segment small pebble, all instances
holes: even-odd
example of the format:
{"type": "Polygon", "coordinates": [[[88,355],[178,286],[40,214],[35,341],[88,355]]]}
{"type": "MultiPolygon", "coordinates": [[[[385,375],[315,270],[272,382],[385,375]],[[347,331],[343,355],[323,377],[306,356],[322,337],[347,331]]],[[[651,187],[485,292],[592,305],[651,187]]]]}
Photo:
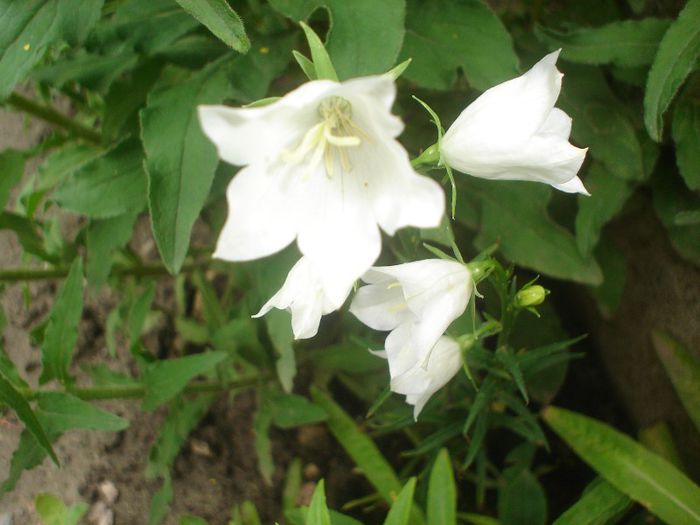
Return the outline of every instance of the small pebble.
{"type": "Polygon", "coordinates": [[[98,492],[100,497],[107,505],[111,505],[115,503],[119,495],[118,489],[116,487],[113,482],[109,480],[105,480],[98,485],[98,492]]]}
{"type": "Polygon", "coordinates": [[[2,513],[4,514],[0,514],[0,525],[13,525],[13,520],[12,513],[2,513]]]}
{"type": "Polygon", "coordinates": [[[194,438],[190,438],[190,447],[193,453],[197,455],[209,458],[214,456],[213,455],[211,448],[207,442],[194,438]]]}
{"type": "Polygon", "coordinates": [[[87,517],[88,523],[91,525],[114,525],[114,512],[110,509],[107,506],[103,501],[99,501],[93,504],[87,517]]]}

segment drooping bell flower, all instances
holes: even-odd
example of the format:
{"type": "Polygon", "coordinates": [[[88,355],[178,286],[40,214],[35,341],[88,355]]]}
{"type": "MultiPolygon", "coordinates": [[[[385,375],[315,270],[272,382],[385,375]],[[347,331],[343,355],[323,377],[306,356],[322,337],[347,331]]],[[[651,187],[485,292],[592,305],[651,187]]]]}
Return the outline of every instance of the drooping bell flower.
{"type": "Polygon", "coordinates": [[[577,174],[588,151],[569,144],[572,120],[563,110],[554,107],[560,92],[563,75],[555,68],[559,50],[547,55],[521,76],[488,89],[463,111],[446,132],[441,142],[440,150],[442,161],[458,171],[481,178],[501,180],[521,180],[543,182],[565,192],[589,194],[577,174]]]}

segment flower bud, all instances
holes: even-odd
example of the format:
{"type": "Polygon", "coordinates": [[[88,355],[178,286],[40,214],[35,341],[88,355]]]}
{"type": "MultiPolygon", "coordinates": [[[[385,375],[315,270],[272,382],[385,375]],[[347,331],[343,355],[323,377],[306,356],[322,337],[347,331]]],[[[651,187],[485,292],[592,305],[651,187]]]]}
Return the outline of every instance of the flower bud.
{"type": "Polygon", "coordinates": [[[517,307],[524,308],[536,306],[542,304],[549,293],[550,292],[538,284],[525,287],[518,292],[515,297],[515,304],[517,307]]]}

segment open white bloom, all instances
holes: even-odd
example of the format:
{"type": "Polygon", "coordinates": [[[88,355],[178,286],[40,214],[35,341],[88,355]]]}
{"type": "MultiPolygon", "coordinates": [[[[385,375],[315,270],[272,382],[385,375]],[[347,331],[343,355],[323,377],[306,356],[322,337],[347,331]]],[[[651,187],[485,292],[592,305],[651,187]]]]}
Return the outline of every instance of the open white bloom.
{"type": "Polygon", "coordinates": [[[425,366],[416,365],[396,379],[392,379],[391,386],[392,391],[406,396],[406,402],[414,406],[414,419],[416,419],[431,396],[450,381],[460,369],[462,362],[460,348],[457,342],[452,338],[443,336],[439,338],[432,350],[425,366]]]}
{"type": "Polygon", "coordinates": [[[505,180],[523,180],[544,182],[564,192],[588,194],[577,174],[582,164],[587,150],[570,145],[571,119],[563,110],[553,107],[560,93],[562,76],[555,66],[559,51],[547,55],[521,76],[488,89],[462,112],[445,134],[441,143],[441,156],[446,164],[462,172],[482,178],[505,180]]]}
{"type": "Polygon", "coordinates": [[[376,330],[391,331],[385,342],[385,356],[388,360],[392,384],[416,366],[425,368],[430,361],[433,348],[452,322],[464,312],[472,294],[472,278],[466,266],[457,262],[432,259],[385,267],[373,267],[362,278],[368,285],[360,287],[351,304],[350,311],[365,324],[376,330]]]}
{"type": "Polygon", "coordinates": [[[389,112],[395,97],[395,85],[389,75],[353,79],[342,83],[326,80],[308,82],[272,104],[256,108],[233,108],[221,106],[199,106],[199,116],[204,133],[214,142],[222,159],[232,164],[245,166],[232,180],[227,191],[229,213],[213,257],[234,261],[250,260],[273,254],[296,240],[303,255],[312,265],[326,301],[314,312],[340,308],[352,285],[377,259],[381,246],[380,227],[390,235],[403,226],[436,227],[444,211],[444,193],[438,183],[413,171],[406,151],[395,139],[404,128],[401,120],[389,112]]]}
{"type": "MultiPolygon", "coordinates": [[[[254,317],[260,317],[268,312],[273,308],[284,309],[288,310],[292,317],[292,328],[295,339],[303,339],[313,337],[317,333],[321,317],[337,309],[336,305],[326,295],[310,260],[306,257],[301,257],[290,271],[282,287],[261,309],[254,317]]],[[[349,287],[345,294],[349,294],[349,287]]]]}

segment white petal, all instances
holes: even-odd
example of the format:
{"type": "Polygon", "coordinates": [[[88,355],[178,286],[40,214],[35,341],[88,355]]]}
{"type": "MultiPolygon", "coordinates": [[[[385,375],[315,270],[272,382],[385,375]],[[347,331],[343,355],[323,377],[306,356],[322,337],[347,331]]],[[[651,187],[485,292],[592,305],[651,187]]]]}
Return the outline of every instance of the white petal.
{"type": "Polygon", "coordinates": [[[561,184],[557,184],[553,185],[553,187],[567,193],[580,193],[587,196],[590,196],[590,194],[585,187],[579,177],[575,177],[567,182],[561,184]]]}
{"type": "Polygon", "coordinates": [[[304,339],[316,336],[322,315],[329,313],[334,310],[325,296],[315,271],[310,261],[303,256],[291,269],[282,287],[261,309],[254,317],[260,317],[274,308],[290,310],[292,318],[292,327],[295,339],[304,339]]]}
{"type": "Polygon", "coordinates": [[[493,87],[486,91],[464,110],[445,134],[441,145],[443,156],[448,164],[462,171],[459,160],[466,155],[463,148],[467,147],[471,150],[491,149],[494,144],[511,144],[520,142],[540,128],[545,121],[558,97],[560,91],[562,74],[557,70],[555,65],[559,50],[544,57],[527,72],[521,76],[493,87]]]}
{"type": "Polygon", "coordinates": [[[400,325],[390,333],[385,342],[385,349],[390,371],[391,378],[399,377],[414,367],[418,362],[417,353],[413,344],[413,332],[415,324],[407,322],[400,325]]]}
{"type": "Polygon", "coordinates": [[[437,259],[427,259],[393,266],[381,267],[375,267],[363,276],[363,280],[367,281],[368,276],[383,275],[399,281],[407,303],[412,311],[419,317],[423,317],[425,308],[432,302],[446,298],[452,299],[455,305],[451,314],[452,320],[462,314],[471,295],[471,276],[466,266],[456,262],[437,259]]]}
{"type": "Polygon", "coordinates": [[[356,78],[343,82],[333,94],[349,100],[353,107],[353,119],[360,119],[363,129],[380,137],[396,137],[403,131],[403,124],[401,119],[390,113],[396,96],[396,87],[393,79],[389,74],[356,78]]]}
{"type": "Polygon", "coordinates": [[[364,146],[367,151],[362,157],[356,156],[356,166],[353,174],[361,180],[366,196],[371,202],[372,211],[382,229],[392,236],[399,228],[410,226],[421,228],[430,228],[439,226],[445,207],[445,198],[443,189],[438,183],[428,177],[417,174],[412,168],[406,152],[395,140],[376,137],[373,142],[364,146]]]}
{"type": "Polygon", "coordinates": [[[233,108],[225,106],[198,106],[198,113],[201,126],[204,132],[216,146],[220,158],[234,165],[244,165],[259,161],[272,160],[286,147],[299,141],[303,135],[318,120],[317,103],[337,87],[338,83],[325,80],[307,82],[278,101],[260,108],[233,108]]]}
{"type": "Polygon", "coordinates": [[[402,290],[399,286],[393,286],[383,283],[381,284],[363,286],[356,292],[350,307],[350,312],[366,325],[375,330],[389,331],[394,329],[401,323],[416,319],[406,304],[402,290]]]}
{"type": "Polygon", "coordinates": [[[282,171],[274,170],[262,163],[257,163],[240,170],[234,177],[227,188],[227,196],[229,211],[226,222],[219,237],[213,257],[231,261],[245,261],[267,256],[282,249],[293,241],[297,234],[298,220],[295,208],[296,198],[292,192],[293,188],[282,171]]]}
{"type": "Polygon", "coordinates": [[[451,380],[461,367],[461,358],[459,346],[454,340],[448,337],[441,337],[434,346],[426,366],[416,366],[401,376],[391,380],[391,391],[406,395],[406,402],[414,405],[414,418],[416,419],[431,396],[451,380]]]}
{"type": "Polygon", "coordinates": [[[366,201],[358,188],[358,180],[351,175],[339,171],[329,178],[325,173],[312,175],[304,193],[306,215],[299,229],[298,244],[301,252],[311,260],[318,271],[321,283],[330,301],[338,307],[342,305],[355,281],[368,270],[378,256],[381,248],[381,239],[377,225],[366,201]]]}
{"type": "Polygon", "coordinates": [[[543,124],[536,132],[539,135],[554,135],[563,139],[568,139],[570,135],[572,126],[572,119],[562,110],[554,107],[543,124]]]}

